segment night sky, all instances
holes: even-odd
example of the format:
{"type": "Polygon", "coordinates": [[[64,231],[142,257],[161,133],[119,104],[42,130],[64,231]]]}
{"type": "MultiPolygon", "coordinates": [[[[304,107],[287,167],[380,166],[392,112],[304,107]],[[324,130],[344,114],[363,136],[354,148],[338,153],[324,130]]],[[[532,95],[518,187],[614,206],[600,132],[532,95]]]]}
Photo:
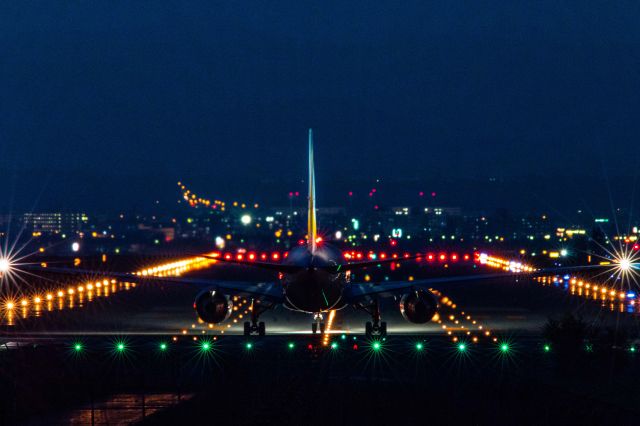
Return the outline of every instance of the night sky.
{"type": "MultiPolygon", "coordinates": [[[[380,3],[344,1],[251,2],[5,1],[0,2],[0,176],[4,185],[1,210],[37,208],[82,208],[86,210],[147,203],[154,199],[176,200],[175,181],[188,181],[203,195],[261,199],[299,189],[306,172],[306,128],[315,128],[320,202],[337,204],[347,186],[365,186],[378,178],[394,187],[410,181],[410,191],[437,189],[446,204],[465,204],[476,191],[469,182],[484,182],[491,178],[518,188],[532,180],[538,197],[556,191],[551,204],[561,203],[559,193],[580,191],[601,194],[605,176],[634,176],[637,172],[640,126],[640,4],[636,2],[496,1],[441,2],[409,1],[380,3]],[[584,188],[582,176],[589,176],[599,191],[584,188]]],[[[504,194],[486,203],[516,208],[533,207],[528,195],[510,201],[504,194]]],[[[633,191],[623,187],[622,198],[633,191]]]]}

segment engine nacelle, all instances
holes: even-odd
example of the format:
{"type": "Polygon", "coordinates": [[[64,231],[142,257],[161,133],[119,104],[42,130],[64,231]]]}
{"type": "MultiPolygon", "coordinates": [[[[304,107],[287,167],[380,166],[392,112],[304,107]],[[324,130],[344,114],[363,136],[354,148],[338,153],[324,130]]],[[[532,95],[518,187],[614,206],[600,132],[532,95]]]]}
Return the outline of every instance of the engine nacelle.
{"type": "Polygon", "coordinates": [[[408,321],[412,323],[421,324],[427,323],[434,317],[438,310],[438,301],[435,295],[429,291],[421,290],[416,290],[402,296],[399,305],[402,316],[408,321]]]}
{"type": "Polygon", "coordinates": [[[230,317],[233,307],[233,303],[231,298],[215,290],[207,290],[200,293],[196,298],[194,302],[194,308],[202,321],[215,324],[222,322],[230,317]]]}

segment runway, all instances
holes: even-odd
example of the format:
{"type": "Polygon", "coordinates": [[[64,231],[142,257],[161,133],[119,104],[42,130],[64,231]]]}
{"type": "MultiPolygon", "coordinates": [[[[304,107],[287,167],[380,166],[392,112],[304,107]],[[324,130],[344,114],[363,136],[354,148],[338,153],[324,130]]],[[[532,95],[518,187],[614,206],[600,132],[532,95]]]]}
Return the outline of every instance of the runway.
{"type": "MultiPolygon", "coordinates": [[[[65,291],[33,288],[29,299],[15,296],[11,299],[12,309],[7,309],[7,297],[2,310],[2,325],[4,336],[117,335],[221,336],[242,334],[242,323],[249,318],[249,300],[236,297],[231,318],[221,325],[202,324],[192,308],[194,298],[201,289],[186,285],[159,281],[132,283],[93,277],[93,281],[83,282],[64,280],[57,286],[65,291]],[[36,297],[42,302],[33,303],[36,297]]],[[[622,324],[637,328],[637,307],[634,300],[619,301],[616,297],[592,300],[568,284],[545,282],[524,277],[435,285],[434,289],[439,292],[441,308],[438,317],[425,325],[411,324],[403,319],[394,298],[382,299],[382,320],[387,321],[390,334],[458,337],[466,339],[491,339],[499,335],[537,336],[548,319],[571,312],[589,322],[601,325],[622,324]]],[[[433,267],[413,265],[398,271],[376,270],[366,274],[367,279],[400,279],[477,274],[492,272],[485,266],[461,264],[433,267]]],[[[311,332],[311,316],[279,307],[264,314],[259,318],[267,324],[267,335],[305,335],[311,332]]],[[[219,280],[273,279],[272,275],[236,267],[209,264],[185,271],[187,276],[219,280]]],[[[328,334],[363,334],[368,315],[350,307],[333,313],[328,334]]]]}

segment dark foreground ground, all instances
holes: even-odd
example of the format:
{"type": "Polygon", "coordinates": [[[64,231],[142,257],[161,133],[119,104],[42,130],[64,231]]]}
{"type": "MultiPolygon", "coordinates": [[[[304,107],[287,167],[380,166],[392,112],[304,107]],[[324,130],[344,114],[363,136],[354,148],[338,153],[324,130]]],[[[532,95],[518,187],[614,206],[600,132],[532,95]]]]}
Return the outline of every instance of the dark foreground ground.
{"type": "Polygon", "coordinates": [[[464,351],[445,338],[390,337],[376,350],[371,342],[360,336],[334,337],[335,349],[309,337],[293,339],[280,337],[247,340],[243,337],[228,337],[210,341],[210,350],[189,339],[168,344],[166,351],[161,349],[162,338],[127,338],[125,350],[119,352],[116,345],[119,340],[85,339],[81,351],[76,351],[72,343],[29,344],[20,349],[5,351],[1,354],[0,424],[91,424],[92,413],[96,424],[392,424],[636,424],[640,409],[640,395],[637,391],[637,379],[640,375],[640,359],[631,351],[578,350],[571,353],[558,353],[555,347],[546,352],[542,342],[532,338],[512,342],[505,353],[498,344],[468,344],[464,351]]]}

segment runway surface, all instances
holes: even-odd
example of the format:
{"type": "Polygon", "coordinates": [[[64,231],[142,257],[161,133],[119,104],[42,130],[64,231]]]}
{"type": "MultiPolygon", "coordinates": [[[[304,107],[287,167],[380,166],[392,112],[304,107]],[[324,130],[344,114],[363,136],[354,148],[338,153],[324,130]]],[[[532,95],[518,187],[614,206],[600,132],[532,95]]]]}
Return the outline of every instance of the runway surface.
{"type": "MultiPolygon", "coordinates": [[[[158,282],[128,283],[93,277],[87,282],[74,278],[60,279],[60,284],[40,289],[35,283],[28,297],[12,296],[10,309],[5,298],[1,321],[5,336],[105,335],[142,335],[209,336],[242,334],[242,323],[249,318],[249,300],[236,298],[232,317],[221,325],[212,325],[200,323],[191,304],[201,288],[188,285],[158,282]]],[[[637,308],[633,299],[620,300],[615,296],[595,300],[568,282],[544,282],[524,277],[435,285],[434,289],[439,292],[441,304],[439,316],[426,325],[411,324],[403,319],[393,298],[382,299],[382,318],[387,321],[390,334],[414,334],[483,339],[492,338],[498,334],[536,336],[550,317],[558,318],[570,311],[590,323],[601,325],[625,325],[638,331],[637,308]]],[[[393,280],[449,275],[465,275],[495,272],[487,267],[469,264],[425,268],[413,265],[399,271],[375,270],[366,277],[372,280],[388,277],[393,280]]],[[[312,316],[279,307],[260,316],[267,326],[267,334],[307,334],[311,332],[312,316]]],[[[211,279],[212,284],[217,280],[273,280],[273,275],[234,266],[204,265],[208,267],[187,272],[185,276],[211,279]]],[[[369,315],[350,307],[327,315],[325,321],[330,323],[329,334],[362,333],[369,315]]]]}

